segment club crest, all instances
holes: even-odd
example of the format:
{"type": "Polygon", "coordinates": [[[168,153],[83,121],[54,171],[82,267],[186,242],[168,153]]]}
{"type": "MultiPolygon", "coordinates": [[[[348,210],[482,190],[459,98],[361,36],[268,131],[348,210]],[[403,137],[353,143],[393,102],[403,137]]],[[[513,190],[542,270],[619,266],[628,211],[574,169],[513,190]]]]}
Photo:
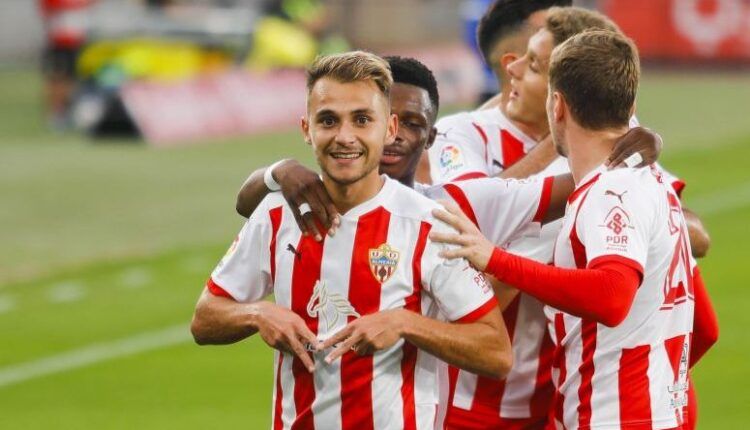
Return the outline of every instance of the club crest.
{"type": "Polygon", "coordinates": [[[386,242],[375,249],[369,249],[369,261],[371,272],[378,282],[383,283],[389,279],[397,268],[400,252],[392,248],[386,242]]]}

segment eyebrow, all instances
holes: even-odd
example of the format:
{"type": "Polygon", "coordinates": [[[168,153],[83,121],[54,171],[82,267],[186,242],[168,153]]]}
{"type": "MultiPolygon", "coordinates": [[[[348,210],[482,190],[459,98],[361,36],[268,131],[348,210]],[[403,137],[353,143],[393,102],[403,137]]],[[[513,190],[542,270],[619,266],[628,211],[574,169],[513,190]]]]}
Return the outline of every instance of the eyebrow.
{"type": "MultiPolygon", "coordinates": [[[[344,114],[356,115],[361,114],[367,114],[371,115],[375,112],[374,109],[368,108],[359,108],[344,114]]],[[[337,116],[339,113],[331,109],[323,109],[316,112],[314,116],[319,117],[329,115],[333,115],[337,116]]]]}

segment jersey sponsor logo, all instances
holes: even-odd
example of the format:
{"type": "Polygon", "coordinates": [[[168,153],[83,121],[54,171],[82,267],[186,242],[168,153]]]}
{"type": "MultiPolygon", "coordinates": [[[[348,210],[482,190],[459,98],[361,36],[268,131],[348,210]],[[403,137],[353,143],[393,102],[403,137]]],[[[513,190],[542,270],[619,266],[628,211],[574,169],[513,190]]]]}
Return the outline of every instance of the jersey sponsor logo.
{"type": "Polygon", "coordinates": [[[451,172],[459,169],[464,166],[464,162],[462,153],[460,149],[456,146],[452,145],[447,145],[441,150],[440,157],[439,161],[440,165],[444,172],[451,172]]]}
{"type": "Polygon", "coordinates": [[[378,282],[383,283],[389,279],[396,270],[399,260],[400,252],[390,246],[386,243],[382,243],[378,248],[369,250],[369,263],[372,274],[378,282]]]}
{"type": "Polygon", "coordinates": [[[627,192],[627,190],[621,193],[617,193],[611,190],[606,190],[605,192],[605,196],[612,196],[617,198],[622,205],[623,202],[623,197],[627,192]]]}
{"type": "Polygon", "coordinates": [[[474,277],[473,279],[474,283],[482,289],[483,293],[489,293],[491,287],[484,273],[478,271],[474,277]]]}
{"type": "Polygon", "coordinates": [[[604,222],[599,226],[610,230],[611,234],[606,235],[606,244],[608,250],[621,251],[625,251],[628,246],[628,230],[635,228],[630,223],[630,218],[627,212],[619,206],[614,206],[610,211],[605,218],[604,222]]]}
{"type": "Polygon", "coordinates": [[[309,316],[324,321],[326,326],[326,330],[328,331],[335,327],[340,318],[349,316],[360,317],[360,315],[354,308],[346,297],[336,293],[329,293],[325,282],[318,280],[315,285],[306,309],[309,316]]]}

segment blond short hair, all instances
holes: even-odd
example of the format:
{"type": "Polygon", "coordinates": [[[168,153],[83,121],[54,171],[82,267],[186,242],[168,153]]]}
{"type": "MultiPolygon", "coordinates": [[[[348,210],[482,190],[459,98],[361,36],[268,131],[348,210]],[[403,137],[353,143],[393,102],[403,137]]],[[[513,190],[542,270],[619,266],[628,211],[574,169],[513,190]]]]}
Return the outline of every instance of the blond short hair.
{"type": "Polygon", "coordinates": [[[619,27],[610,19],[604,15],[598,12],[578,7],[553,7],[548,10],[545,27],[553,35],[554,46],[561,44],[574,35],[590,30],[607,30],[618,33],[622,33],[619,27]]]}
{"type": "Polygon", "coordinates": [[[572,37],[554,49],[551,55],[549,74],[550,89],[561,93],[569,106],[573,118],[583,127],[594,130],[626,126],[629,121],[635,101],[640,77],[640,66],[638,52],[633,42],[621,33],[603,30],[595,30],[582,33],[572,37]]]}
{"type": "Polygon", "coordinates": [[[375,54],[363,51],[353,51],[344,53],[317,57],[307,71],[307,89],[309,94],[316,82],[322,78],[327,77],[342,83],[347,83],[363,81],[372,81],[388,100],[393,82],[391,71],[387,62],[375,54]]]}

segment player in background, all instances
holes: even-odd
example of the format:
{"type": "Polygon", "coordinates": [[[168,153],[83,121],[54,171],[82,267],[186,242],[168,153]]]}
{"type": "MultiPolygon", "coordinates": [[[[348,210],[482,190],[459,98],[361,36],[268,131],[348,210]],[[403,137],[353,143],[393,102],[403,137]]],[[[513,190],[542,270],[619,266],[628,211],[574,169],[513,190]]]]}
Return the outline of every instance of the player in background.
{"type": "MultiPolygon", "coordinates": [[[[500,93],[487,104],[478,110],[462,112],[442,118],[437,124],[438,135],[434,145],[421,159],[416,179],[423,183],[439,183],[475,177],[496,176],[523,179],[535,174],[547,176],[565,173],[567,169],[565,162],[557,155],[553,147],[543,113],[543,98],[523,101],[539,110],[530,117],[518,117],[508,105],[512,91],[511,81],[518,78],[508,66],[524,56],[529,37],[545,24],[548,8],[555,6],[571,6],[572,0],[497,0],[486,12],[478,25],[477,42],[486,63],[493,69],[500,84],[500,93]]],[[[694,255],[699,258],[705,256],[710,245],[710,236],[697,215],[686,209],[686,214],[694,255]]],[[[616,147],[609,160],[610,165],[617,166],[627,158],[616,147]]],[[[684,182],[665,171],[679,194],[685,186],[684,182]]]]}
{"type": "MultiPolygon", "coordinates": [[[[278,352],[275,358],[274,428],[334,428],[433,429],[435,409],[435,357],[488,376],[503,378],[510,365],[510,344],[492,291],[483,276],[465,263],[453,264],[436,257],[441,248],[428,239],[428,233],[446,228],[429,214],[439,205],[377,172],[384,146],[394,140],[399,124],[390,111],[391,75],[386,62],[371,53],[355,52],[318,58],[308,71],[308,115],[301,120],[305,141],[313,147],[326,189],[342,218],[338,233],[319,242],[301,233],[284,198],[278,192],[265,197],[211,276],[198,303],[191,328],[197,343],[232,343],[257,333],[278,352]],[[453,322],[443,322],[432,318],[439,313],[453,322]],[[203,312],[206,303],[213,303],[212,312],[203,312]],[[224,312],[216,312],[217,300],[224,306],[224,312]],[[263,299],[273,293],[275,302],[263,299]]],[[[529,200],[528,212],[540,204],[529,200]]]]}
{"type": "MultiPolygon", "coordinates": [[[[693,282],[689,239],[678,197],[655,167],[609,170],[605,164],[615,138],[626,131],[634,106],[640,72],[637,50],[630,40],[618,32],[595,30],[575,35],[553,50],[549,68],[550,89],[546,109],[556,150],[566,157],[578,187],[570,197],[562,228],[555,245],[554,267],[511,254],[493,246],[457,207],[435,215],[460,230],[460,234],[433,233],[431,238],[461,247],[442,252],[446,258],[467,258],[473,265],[543,301],[556,347],[553,366],[556,385],[554,415],[557,428],[628,428],[681,429],[687,423],[688,370],[705,351],[690,351],[695,306],[707,306],[696,301],[698,283],[693,282]]],[[[550,47],[554,43],[550,31],[540,29],[540,33],[550,47]]]]}

